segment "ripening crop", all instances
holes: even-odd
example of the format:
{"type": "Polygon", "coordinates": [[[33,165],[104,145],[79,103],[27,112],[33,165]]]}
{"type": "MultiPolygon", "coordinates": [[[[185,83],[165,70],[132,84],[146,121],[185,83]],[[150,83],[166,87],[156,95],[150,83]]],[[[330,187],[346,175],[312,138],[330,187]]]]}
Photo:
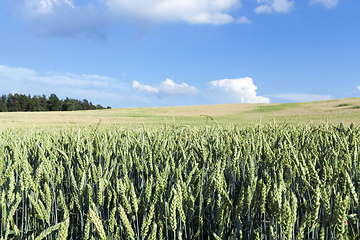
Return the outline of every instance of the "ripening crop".
{"type": "Polygon", "coordinates": [[[360,227],[359,217],[360,171],[359,155],[360,127],[327,124],[299,126],[285,125],[228,126],[220,127],[215,124],[198,129],[187,126],[171,126],[144,128],[135,130],[110,127],[83,128],[28,130],[3,130],[0,134],[0,239],[127,239],[134,240],[157,239],[280,239],[359,239],[360,227]]]}

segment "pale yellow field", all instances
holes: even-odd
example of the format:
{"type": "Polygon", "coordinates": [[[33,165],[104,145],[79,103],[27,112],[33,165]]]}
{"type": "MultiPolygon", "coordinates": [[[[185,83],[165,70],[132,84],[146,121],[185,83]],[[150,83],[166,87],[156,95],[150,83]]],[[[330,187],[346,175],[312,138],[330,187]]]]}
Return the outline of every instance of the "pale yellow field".
{"type": "Polygon", "coordinates": [[[144,124],[148,126],[170,124],[199,126],[211,123],[204,117],[199,114],[206,114],[212,116],[217,123],[221,125],[228,124],[257,124],[261,118],[262,123],[274,122],[279,123],[301,124],[322,123],[329,122],[329,123],[360,124],[360,98],[349,98],[324,101],[297,103],[267,104],[233,104],[211,105],[174,107],[152,108],[131,108],[104,110],[81,111],[67,112],[28,112],[0,113],[0,129],[9,128],[40,127],[88,126],[96,124],[102,118],[102,126],[109,126],[116,125],[126,127],[136,127],[144,124]]]}

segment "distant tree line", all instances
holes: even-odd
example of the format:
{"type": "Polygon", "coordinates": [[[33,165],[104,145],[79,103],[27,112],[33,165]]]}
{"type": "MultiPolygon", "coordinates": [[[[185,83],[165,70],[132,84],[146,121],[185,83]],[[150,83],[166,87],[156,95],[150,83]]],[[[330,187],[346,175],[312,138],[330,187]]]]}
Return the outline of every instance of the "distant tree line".
{"type": "MultiPolygon", "coordinates": [[[[105,109],[100,104],[94,105],[86,99],[81,100],[73,99],[66,98],[65,100],[61,100],[54,94],[52,94],[47,98],[45,94],[41,96],[37,95],[33,96],[29,95],[14,93],[15,94],[2,95],[0,99],[0,112],[7,112],[30,111],[67,111],[86,110],[105,109]]],[[[108,105],[107,109],[112,109],[108,105]]]]}

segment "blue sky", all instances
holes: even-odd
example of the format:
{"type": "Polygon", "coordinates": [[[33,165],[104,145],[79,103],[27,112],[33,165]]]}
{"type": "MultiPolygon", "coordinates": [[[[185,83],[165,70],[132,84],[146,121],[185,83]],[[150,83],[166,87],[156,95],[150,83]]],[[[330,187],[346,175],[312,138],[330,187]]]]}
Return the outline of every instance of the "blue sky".
{"type": "Polygon", "coordinates": [[[16,93],[37,95],[54,93],[60,98],[88,99],[94,103],[115,108],[194,105],[226,103],[293,102],[355,97],[360,97],[360,1],[354,0],[164,0],[1,0],[0,5],[0,74],[1,94],[16,93]]]}

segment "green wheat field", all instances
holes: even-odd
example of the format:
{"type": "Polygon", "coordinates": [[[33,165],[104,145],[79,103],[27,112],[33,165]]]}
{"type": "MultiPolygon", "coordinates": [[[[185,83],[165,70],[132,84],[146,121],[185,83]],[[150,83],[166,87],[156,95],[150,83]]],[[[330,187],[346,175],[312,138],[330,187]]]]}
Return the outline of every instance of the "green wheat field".
{"type": "Polygon", "coordinates": [[[288,104],[240,104],[155,108],[116,109],[75,112],[0,113],[0,239],[127,239],[134,240],[157,239],[213,239],[217,240],[248,239],[360,239],[360,146],[360,98],[288,104]]]}

